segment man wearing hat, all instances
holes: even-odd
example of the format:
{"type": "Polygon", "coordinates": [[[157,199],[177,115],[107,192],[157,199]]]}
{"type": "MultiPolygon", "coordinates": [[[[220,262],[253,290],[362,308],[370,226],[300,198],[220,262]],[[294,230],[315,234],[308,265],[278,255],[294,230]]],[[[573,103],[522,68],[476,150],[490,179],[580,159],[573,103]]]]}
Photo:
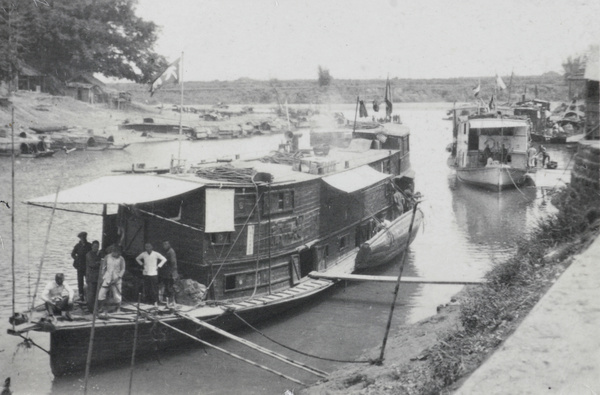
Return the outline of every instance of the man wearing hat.
{"type": "Polygon", "coordinates": [[[73,262],[73,266],[77,271],[77,278],[78,286],[79,298],[82,302],[84,299],[84,281],[86,269],[86,257],[87,253],[91,251],[92,247],[91,243],[87,242],[87,232],[81,232],[76,236],[79,238],[79,242],[75,245],[72,251],[71,255],[74,260],[73,262]]]}

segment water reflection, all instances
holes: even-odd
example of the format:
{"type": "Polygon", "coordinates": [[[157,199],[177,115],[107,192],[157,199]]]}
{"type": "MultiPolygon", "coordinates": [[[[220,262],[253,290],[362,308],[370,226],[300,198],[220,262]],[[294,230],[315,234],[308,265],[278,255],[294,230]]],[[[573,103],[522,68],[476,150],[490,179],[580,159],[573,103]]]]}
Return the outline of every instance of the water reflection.
{"type": "MultiPolygon", "coordinates": [[[[450,123],[442,120],[448,104],[397,104],[403,120],[411,129],[411,161],[417,174],[416,187],[426,197],[421,207],[425,215],[424,225],[409,251],[403,275],[437,279],[471,279],[481,277],[493,263],[512,253],[518,239],[528,232],[538,219],[552,210],[540,188],[529,188],[493,193],[453,182],[454,176],[447,167],[445,147],[451,140],[450,123]]],[[[307,305],[262,324],[259,329],[283,343],[306,352],[344,359],[358,358],[365,349],[379,345],[386,324],[394,284],[354,283],[340,285],[307,305]]],[[[134,388],[135,393],[156,393],[168,383],[171,393],[236,393],[281,393],[292,385],[286,381],[210,350],[192,347],[186,352],[161,353],[160,357],[141,360],[136,365],[134,388]]],[[[54,192],[58,185],[67,188],[109,173],[111,169],[127,167],[133,162],[146,162],[148,166],[165,166],[178,147],[176,142],[156,144],[134,144],[124,151],[78,152],[71,155],[60,153],[48,160],[20,159],[17,164],[17,202],[54,192]]],[[[0,340],[0,371],[13,377],[15,393],[81,393],[82,375],[53,380],[47,355],[36,349],[13,354],[20,339],[4,335],[0,340]]],[[[17,302],[31,300],[39,263],[44,247],[51,210],[30,207],[17,203],[17,302]]],[[[72,286],[77,283],[69,254],[79,231],[86,230],[90,239],[100,239],[101,220],[97,217],[57,211],[50,234],[41,285],[50,279],[57,270],[64,271],[72,286]]],[[[434,314],[436,306],[447,301],[462,286],[420,285],[401,286],[393,327],[434,314]]],[[[193,160],[276,148],[282,136],[276,135],[241,140],[182,142],[182,155],[193,160]]],[[[0,275],[0,331],[6,333],[11,304],[10,253],[10,210],[0,210],[0,235],[4,244],[0,251],[0,257],[5,269],[0,275]]],[[[121,393],[128,387],[129,371],[126,366],[115,369],[94,369],[90,388],[105,393],[121,393]]],[[[10,200],[10,161],[0,157],[0,200],[10,200]]],[[[298,374],[225,340],[221,345],[228,349],[291,374],[298,374]]],[[[290,352],[274,345],[255,332],[241,331],[241,336],[285,354],[290,352]]],[[[561,164],[568,164],[573,152],[557,147],[550,147],[550,155],[561,164]]],[[[293,355],[299,359],[327,371],[344,365],[293,355]]],[[[398,274],[399,261],[370,273],[393,276],[398,274]]],[[[50,338],[44,333],[34,335],[35,341],[47,349],[50,338]]],[[[353,105],[341,105],[334,108],[353,112],[353,105]]],[[[566,177],[568,173],[558,170],[554,175],[566,177]]],[[[307,383],[316,378],[301,376],[307,383]]]]}
{"type": "Polygon", "coordinates": [[[528,228],[530,219],[527,213],[536,203],[537,188],[522,188],[518,190],[508,190],[501,193],[481,189],[469,186],[461,182],[455,182],[452,197],[452,207],[459,227],[467,236],[470,243],[475,246],[480,245],[498,253],[505,253],[511,250],[518,238],[522,237],[522,231],[528,228]]]}

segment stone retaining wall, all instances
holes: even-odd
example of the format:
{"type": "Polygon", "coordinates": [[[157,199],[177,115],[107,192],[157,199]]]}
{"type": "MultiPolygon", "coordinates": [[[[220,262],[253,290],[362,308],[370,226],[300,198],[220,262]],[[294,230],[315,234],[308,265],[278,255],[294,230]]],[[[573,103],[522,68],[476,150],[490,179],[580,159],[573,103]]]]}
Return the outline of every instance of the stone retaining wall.
{"type": "Polygon", "coordinates": [[[600,140],[584,140],[579,142],[574,166],[571,175],[571,186],[576,189],[600,190],[600,140]]]}

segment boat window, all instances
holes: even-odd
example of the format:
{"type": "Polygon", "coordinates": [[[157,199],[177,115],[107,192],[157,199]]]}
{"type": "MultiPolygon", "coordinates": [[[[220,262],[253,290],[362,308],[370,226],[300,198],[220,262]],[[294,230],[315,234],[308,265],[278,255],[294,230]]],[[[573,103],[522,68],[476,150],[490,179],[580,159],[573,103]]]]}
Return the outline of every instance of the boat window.
{"type": "Polygon", "coordinates": [[[345,249],[348,245],[347,241],[348,237],[348,235],[343,235],[345,236],[341,236],[339,240],[339,251],[341,251],[345,249]]]}
{"type": "Polygon", "coordinates": [[[216,245],[224,245],[231,244],[231,232],[222,232],[220,233],[213,233],[209,234],[210,238],[211,244],[216,245]]]}
{"type": "Polygon", "coordinates": [[[515,134],[515,129],[517,128],[511,127],[505,127],[503,128],[496,128],[474,129],[470,129],[473,130],[478,131],[480,135],[489,136],[514,136],[515,134]]]}
{"type": "Polygon", "coordinates": [[[269,202],[265,201],[263,213],[281,213],[285,212],[292,211],[294,207],[294,191],[290,190],[285,190],[283,191],[271,192],[269,202]]]}
{"type": "Polygon", "coordinates": [[[252,212],[255,205],[256,200],[256,196],[253,192],[252,194],[246,193],[235,193],[235,218],[247,218],[252,212]]]}
{"type": "Polygon", "coordinates": [[[225,290],[231,290],[235,289],[237,284],[235,275],[226,275],[225,278],[225,290]]]}
{"type": "Polygon", "coordinates": [[[479,136],[476,129],[471,129],[469,130],[468,141],[468,150],[478,150],[479,148],[479,136]]]}
{"type": "Polygon", "coordinates": [[[329,245],[325,245],[324,248],[324,257],[329,257],[329,245]]]}

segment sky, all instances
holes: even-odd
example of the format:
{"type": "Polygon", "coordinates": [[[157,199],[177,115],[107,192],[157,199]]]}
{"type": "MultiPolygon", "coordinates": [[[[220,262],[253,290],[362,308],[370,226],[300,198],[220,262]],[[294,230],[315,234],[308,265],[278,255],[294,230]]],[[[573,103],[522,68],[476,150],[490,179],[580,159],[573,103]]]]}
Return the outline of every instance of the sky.
{"type": "Polygon", "coordinates": [[[265,79],[316,79],[319,65],[329,70],[332,76],[340,79],[402,78],[443,78],[503,75],[537,75],[550,71],[562,72],[561,64],[567,57],[584,53],[588,47],[600,41],[600,0],[590,0],[308,0],[138,0],[136,14],[161,26],[155,50],[172,61],[184,54],[183,80],[190,81],[233,80],[240,78],[265,79]]]}

